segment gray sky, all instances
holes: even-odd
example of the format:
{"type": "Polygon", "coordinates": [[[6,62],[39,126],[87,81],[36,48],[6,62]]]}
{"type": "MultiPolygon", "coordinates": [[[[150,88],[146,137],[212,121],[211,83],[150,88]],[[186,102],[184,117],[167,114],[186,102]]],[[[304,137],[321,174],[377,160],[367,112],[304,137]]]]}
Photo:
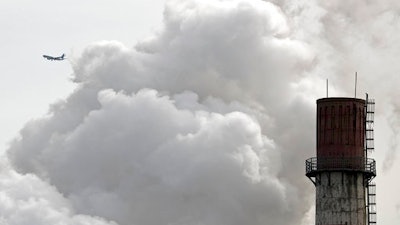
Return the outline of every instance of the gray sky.
{"type": "Polygon", "coordinates": [[[68,58],[72,55],[78,56],[85,46],[91,43],[103,40],[117,40],[128,46],[133,46],[137,41],[148,35],[161,24],[164,0],[146,1],[93,1],[51,1],[43,0],[39,1],[19,0],[15,1],[1,0],[2,10],[0,24],[3,29],[0,40],[3,44],[0,54],[2,61],[0,68],[2,72],[0,79],[2,110],[0,141],[3,150],[7,142],[15,136],[18,131],[26,121],[41,116],[47,112],[49,105],[69,94],[73,89],[74,85],[69,80],[72,73],[71,65],[67,62],[49,62],[40,57],[45,54],[58,56],[65,52],[68,58]]]}
{"type": "Polygon", "coordinates": [[[399,2],[388,0],[372,3],[362,0],[347,2],[333,1],[189,0],[168,0],[164,9],[164,1],[3,1],[0,24],[3,29],[0,38],[2,45],[0,71],[2,112],[0,134],[1,152],[7,152],[1,160],[0,183],[0,223],[15,225],[25,224],[46,225],[61,221],[67,224],[139,224],[213,225],[258,224],[288,225],[295,224],[314,224],[314,187],[304,175],[304,159],[315,156],[315,99],[325,97],[325,78],[330,79],[330,96],[354,96],[353,77],[356,70],[359,75],[358,97],[363,98],[366,91],[376,100],[376,151],[373,155],[378,162],[377,192],[379,224],[399,224],[400,214],[398,146],[400,124],[398,94],[400,64],[396,61],[400,51],[399,2]],[[43,60],[42,54],[58,56],[65,52],[69,60],[60,62],[43,60]]]}

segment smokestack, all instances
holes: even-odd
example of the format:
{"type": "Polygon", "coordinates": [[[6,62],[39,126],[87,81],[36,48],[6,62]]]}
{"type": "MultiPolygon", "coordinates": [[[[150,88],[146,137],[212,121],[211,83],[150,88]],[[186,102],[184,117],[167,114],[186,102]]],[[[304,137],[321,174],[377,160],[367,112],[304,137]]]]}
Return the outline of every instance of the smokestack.
{"type": "Polygon", "coordinates": [[[375,184],[370,182],[376,175],[375,160],[367,157],[368,151],[373,150],[373,127],[374,101],[368,99],[368,94],[366,100],[354,98],[323,98],[317,100],[317,157],[311,158],[306,160],[306,176],[312,181],[316,188],[316,217],[315,221],[316,225],[334,224],[341,225],[367,225],[376,224],[375,191],[375,184]]]}

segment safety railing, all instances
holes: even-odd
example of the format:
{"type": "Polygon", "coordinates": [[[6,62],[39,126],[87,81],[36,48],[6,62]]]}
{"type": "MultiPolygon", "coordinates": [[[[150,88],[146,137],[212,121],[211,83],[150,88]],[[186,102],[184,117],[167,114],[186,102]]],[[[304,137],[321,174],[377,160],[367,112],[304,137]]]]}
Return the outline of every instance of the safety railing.
{"type": "Polygon", "coordinates": [[[358,171],[367,173],[372,176],[376,176],[376,164],[375,160],[370,158],[366,159],[362,157],[320,157],[317,161],[317,157],[313,157],[306,160],[306,174],[311,176],[321,171],[330,171],[328,170],[339,171],[341,170],[346,171],[358,171]]]}

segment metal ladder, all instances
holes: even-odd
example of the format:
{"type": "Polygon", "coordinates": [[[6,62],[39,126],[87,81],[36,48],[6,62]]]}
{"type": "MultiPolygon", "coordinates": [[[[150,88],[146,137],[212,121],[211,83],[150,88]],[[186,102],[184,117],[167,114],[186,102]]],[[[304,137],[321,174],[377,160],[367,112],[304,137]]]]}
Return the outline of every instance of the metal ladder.
{"type": "Polygon", "coordinates": [[[367,94],[366,103],[366,119],[365,124],[366,128],[365,147],[366,151],[371,152],[374,150],[374,119],[375,103],[374,99],[368,99],[368,95],[367,94]]]}
{"type": "MultiPolygon", "coordinates": [[[[366,102],[365,111],[366,115],[365,122],[365,156],[367,161],[368,153],[374,151],[374,124],[375,102],[374,100],[368,98],[368,94],[366,94],[366,102]]],[[[368,225],[376,225],[377,221],[376,197],[376,184],[370,181],[374,178],[371,178],[365,181],[367,185],[366,187],[367,191],[366,196],[367,203],[366,207],[367,213],[367,221],[368,225]]]]}
{"type": "Polygon", "coordinates": [[[376,199],[376,184],[374,183],[370,183],[368,186],[368,224],[371,225],[375,225],[377,222],[377,218],[376,199]]]}

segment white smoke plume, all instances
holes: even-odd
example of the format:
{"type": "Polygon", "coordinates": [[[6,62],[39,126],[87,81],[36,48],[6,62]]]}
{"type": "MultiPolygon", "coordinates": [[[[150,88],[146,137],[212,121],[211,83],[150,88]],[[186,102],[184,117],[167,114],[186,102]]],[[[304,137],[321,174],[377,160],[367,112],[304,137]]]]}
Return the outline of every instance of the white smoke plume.
{"type": "Polygon", "coordinates": [[[46,225],[61,224],[84,225],[88,224],[99,225],[116,225],[116,223],[111,221],[107,221],[99,217],[77,214],[75,209],[71,206],[70,201],[66,199],[52,186],[32,174],[20,175],[7,166],[7,162],[2,162],[2,166],[0,174],[0,209],[1,211],[0,224],[4,225],[13,224],[23,225],[24,224],[39,224],[46,225]]]}
{"type": "MultiPolygon", "coordinates": [[[[0,215],[4,224],[28,224],[15,218],[28,215],[30,224],[57,224],[214,225],[272,224],[276,225],[311,224],[313,187],[304,176],[304,160],[315,154],[314,107],[315,99],[324,95],[324,81],[327,77],[334,83],[331,95],[348,95],[352,93],[351,77],[357,70],[363,77],[362,88],[372,91],[383,105],[396,107],[398,77],[394,75],[399,66],[392,57],[400,51],[398,40],[400,25],[396,21],[399,4],[389,1],[377,3],[361,0],[345,3],[337,1],[284,1],[270,2],[258,0],[168,0],[165,7],[163,28],[131,49],[117,42],[104,41],[88,46],[79,58],[73,61],[74,81],[79,85],[68,98],[52,105],[48,115],[27,124],[8,150],[8,159],[11,163],[0,179],[1,187],[25,194],[21,195],[4,192],[2,198],[11,203],[1,206],[0,215]],[[33,192],[30,188],[42,190],[33,192]],[[20,183],[26,183],[22,189],[20,183]]],[[[380,114],[384,119],[395,111],[380,114]]]]}

